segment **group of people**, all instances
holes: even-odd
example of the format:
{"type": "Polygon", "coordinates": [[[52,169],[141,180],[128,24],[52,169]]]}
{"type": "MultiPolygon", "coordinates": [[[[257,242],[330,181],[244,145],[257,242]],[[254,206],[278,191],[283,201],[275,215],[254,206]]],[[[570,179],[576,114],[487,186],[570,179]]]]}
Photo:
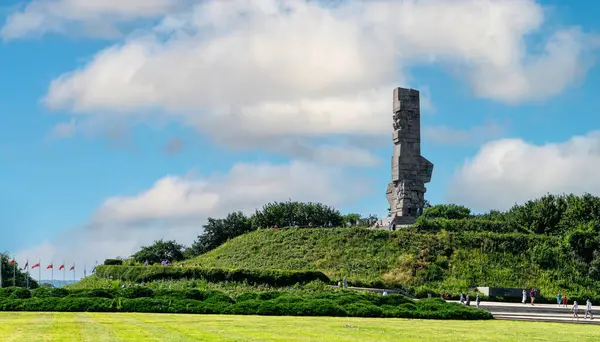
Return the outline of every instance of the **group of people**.
{"type": "MultiPolygon", "coordinates": [[[[460,303],[467,306],[470,306],[471,299],[469,294],[464,295],[462,291],[460,294],[460,303]]],[[[479,295],[477,295],[475,300],[475,304],[478,309],[480,304],[480,299],[479,295]]],[[[443,297],[446,297],[446,293],[444,291],[443,297]]]]}
{"type": "MultiPolygon", "coordinates": [[[[530,300],[531,302],[529,303],[533,306],[534,304],[536,292],[534,288],[532,288],[529,292],[530,300]]],[[[525,289],[522,292],[522,303],[525,304],[526,304],[527,300],[527,293],[525,289]]]]}
{"type": "MultiPolygon", "coordinates": [[[[589,314],[591,320],[592,318],[593,320],[592,308],[592,304],[589,298],[586,302],[585,314],[584,319],[587,319],[589,314]]],[[[573,317],[578,319],[579,318],[578,314],[579,308],[577,301],[574,301],[573,308],[572,306],[573,317]]]]}
{"type": "MultiPolygon", "coordinates": [[[[567,308],[568,302],[568,298],[565,292],[559,292],[556,297],[558,306],[567,308]]],[[[588,318],[593,319],[592,306],[591,300],[587,298],[586,302],[586,306],[584,312],[584,319],[588,318]]],[[[570,311],[574,312],[573,313],[573,318],[579,318],[578,314],[579,312],[579,305],[577,301],[574,301],[570,311]]],[[[531,305],[534,305],[535,295],[535,290],[536,289],[532,288],[529,293],[530,298],[531,302],[531,305]]],[[[523,290],[522,295],[522,303],[526,305],[527,299],[527,294],[526,290],[523,290]]]]}

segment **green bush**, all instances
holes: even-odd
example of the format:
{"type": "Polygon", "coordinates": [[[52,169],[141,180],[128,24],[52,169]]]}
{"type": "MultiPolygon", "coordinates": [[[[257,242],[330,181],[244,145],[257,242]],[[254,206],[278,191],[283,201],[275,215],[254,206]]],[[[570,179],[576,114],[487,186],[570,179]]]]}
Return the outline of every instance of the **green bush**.
{"type": "Polygon", "coordinates": [[[20,287],[8,287],[4,288],[0,288],[0,298],[7,298],[22,299],[31,298],[31,292],[28,290],[24,288],[20,287]]]}
{"type": "Polygon", "coordinates": [[[329,283],[329,278],[321,272],[315,271],[290,271],[258,269],[254,270],[250,269],[232,269],[189,267],[157,266],[111,266],[101,265],[96,268],[96,276],[102,278],[126,280],[138,283],[150,281],[163,280],[192,279],[204,279],[210,282],[246,282],[250,284],[267,284],[275,286],[288,286],[298,284],[302,284],[317,280],[329,283]]]}
{"type": "Polygon", "coordinates": [[[32,297],[39,298],[60,298],[65,297],[69,295],[69,291],[67,289],[63,288],[54,288],[40,287],[35,289],[31,292],[32,296],[32,297]]]}
{"type": "Polygon", "coordinates": [[[151,298],[154,296],[154,292],[152,289],[144,287],[139,286],[135,286],[133,287],[125,288],[120,291],[120,296],[124,298],[132,299],[143,298],[151,298]]]}
{"type": "Polygon", "coordinates": [[[106,265],[123,265],[123,260],[119,259],[106,259],[103,264],[106,265]]]}
{"type": "Polygon", "coordinates": [[[44,291],[34,290],[35,296],[27,299],[13,297],[16,292],[25,293],[26,289],[13,289],[11,295],[0,298],[0,311],[7,311],[114,312],[181,313],[212,314],[271,315],[284,316],[327,316],[382,317],[452,319],[492,319],[488,312],[437,299],[431,299],[415,302],[407,298],[401,299],[399,295],[381,296],[376,294],[345,291],[331,291],[297,294],[274,291],[259,293],[246,293],[238,296],[237,301],[219,291],[201,291],[193,290],[185,291],[163,290],[154,292],[146,287],[133,287],[115,291],[105,291],[100,289],[89,291],[76,290],[72,291],[44,291]]]}
{"type": "Polygon", "coordinates": [[[114,298],[118,295],[118,291],[109,289],[91,289],[89,290],[85,289],[83,290],[69,290],[69,297],[74,297],[97,298],[105,298],[110,299],[114,298]]]}

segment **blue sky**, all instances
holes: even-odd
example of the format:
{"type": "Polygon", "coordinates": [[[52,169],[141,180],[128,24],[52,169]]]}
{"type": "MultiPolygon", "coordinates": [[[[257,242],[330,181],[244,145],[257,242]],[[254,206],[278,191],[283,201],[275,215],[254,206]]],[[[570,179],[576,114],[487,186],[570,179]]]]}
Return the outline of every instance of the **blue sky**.
{"type": "Polygon", "coordinates": [[[456,202],[477,210],[502,209],[549,192],[600,193],[600,181],[592,177],[600,165],[598,100],[600,73],[597,63],[600,4],[590,1],[413,1],[342,2],[334,7],[300,1],[283,10],[275,0],[259,9],[244,1],[194,3],[189,1],[136,0],[93,7],[80,0],[9,2],[0,9],[3,41],[0,45],[0,162],[2,172],[0,222],[5,232],[0,247],[22,258],[91,263],[102,258],[126,255],[157,238],[174,238],[189,245],[208,216],[218,217],[236,209],[250,212],[268,201],[291,199],[321,201],[347,212],[386,214],[385,190],[390,177],[392,92],[395,85],[420,89],[422,97],[422,154],[436,165],[426,196],[432,203],[456,202]]]}

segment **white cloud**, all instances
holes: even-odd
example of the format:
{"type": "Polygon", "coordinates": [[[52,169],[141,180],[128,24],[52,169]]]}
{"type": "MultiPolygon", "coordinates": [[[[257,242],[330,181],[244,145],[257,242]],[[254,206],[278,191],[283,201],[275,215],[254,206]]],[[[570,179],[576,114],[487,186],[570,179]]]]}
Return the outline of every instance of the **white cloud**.
{"type": "Polygon", "coordinates": [[[547,193],[570,193],[581,194],[588,192],[600,196],[600,180],[597,176],[600,165],[600,131],[595,131],[583,136],[575,136],[565,142],[537,145],[518,139],[504,139],[485,144],[473,158],[468,160],[456,173],[450,183],[447,196],[449,201],[466,205],[476,210],[507,209],[516,203],[520,203],[542,196],[547,193]]]}
{"type": "Polygon", "coordinates": [[[171,11],[177,9],[183,2],[183,0],[106,0],[100,1],[78,0],[32,0],[23,9],[9,16],[0,32],[4,39],[13,39],[25,36],[37,35],[49,33],[76,34],[86,33],[90,35],[103,37],[120,35],[119,25],[137,19],[158,18],[171,11]]]}
{"type": "Polygon", "coordinates": [[[148,189],[137,194],[115,196],[107,199],[92,216],[89,223],[83,227],[68,231],[56,239],[17,253],[18,262],[28,257],[32,260],[40,257],[44,260],[74,260],[81,264],[118,256],[127,256],[139,249],[140,245],[151,243],[158,238],[175,239],[189,245],[201,231],[201,227],[207,217],[221,217],[230,212],[239,210],[250,213],[270,201],[284,201],[289,199],[301,201],[316,201],[335,206],[350,203],[366,193],[368,186],[363,178],[360,182],[338,169],[310,163],[293,162],[289,164],[236,164],[226,174],[167,176],[157,181],[148,189]]]}
{"type": "Polygon", "coordinates": [[[251,145],[253,137],[294,135],[309,137],[337,134],[380,134],[391,130],[391,96],[394,85],[406,85],[410,80],[402,76],[402,71],[419,64],[439,63],[461,71],[479,96],[511,103],[541,99],[557,94],[577,80],[586,70],[586,35],[574,28],[553,32],[543,31],[544,14],[541,6],[531,0],[494,1],[490,0],[371,1],[367,2],[350,1],[329,5],[313,1],[205,1],[183,14],[169,15],[154,30],[140,31],[122,43],[100,51],[88,65],[58,77],[52,82],[45,100],[51,109],[69,108],[78,113],[110,115],[123,117],[157,108],[169,118],[182,121],[214,136],[248,136],[247,143],[251,145]],[[535,54],[529,51],[525,40],[529,35],[540,32],[549,37],[544,51],[535,54]]]}

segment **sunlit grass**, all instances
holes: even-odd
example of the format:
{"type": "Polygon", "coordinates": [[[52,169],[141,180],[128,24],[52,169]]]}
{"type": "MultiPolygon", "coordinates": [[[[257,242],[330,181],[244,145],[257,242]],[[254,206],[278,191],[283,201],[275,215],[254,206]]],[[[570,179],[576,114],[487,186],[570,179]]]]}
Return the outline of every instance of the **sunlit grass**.
{"type": "Polygon", "coordinates": [[[420,341],[558,341],[600,341],[600,326],[572,324],[505,321],[445,321],[389,319],[310,317],[227,316],[221,315],[126,314],[84,313],[38,313],[9,312],[0,314],[0,333],[4,341],[420,341]]]}

